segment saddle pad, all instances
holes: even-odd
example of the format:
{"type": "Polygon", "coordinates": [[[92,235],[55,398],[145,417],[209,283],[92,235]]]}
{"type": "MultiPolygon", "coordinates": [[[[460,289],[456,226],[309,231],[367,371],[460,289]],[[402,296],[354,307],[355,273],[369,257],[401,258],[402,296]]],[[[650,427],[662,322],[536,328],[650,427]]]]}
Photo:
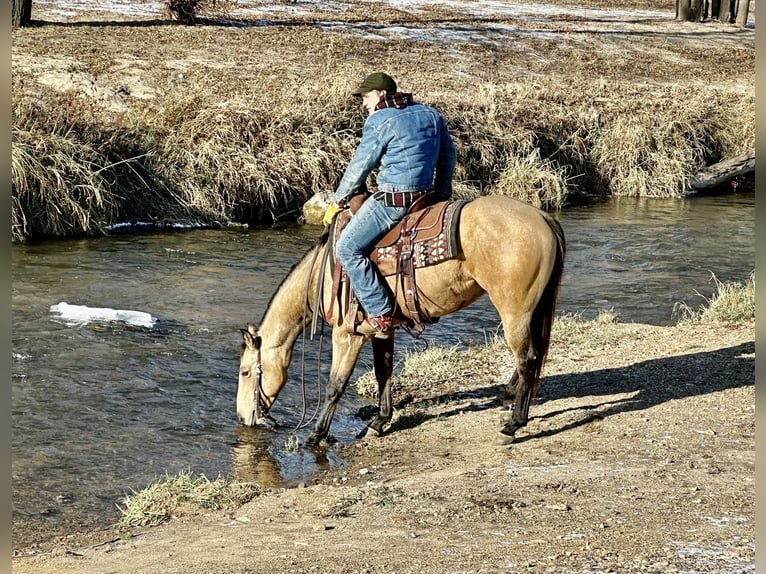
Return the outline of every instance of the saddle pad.
{"type": "Polygon", "coordinates": [[[395,275],[399,267],[399,260],[406,248],[411,250],[412,268],[420,268],[436,264],[459,256],[461,252],[457,230],[460,212],[467,201],[439,203],[408,215],[377,244],[370,254],[370,258],[378,267],[383,276],[395,275]]]}

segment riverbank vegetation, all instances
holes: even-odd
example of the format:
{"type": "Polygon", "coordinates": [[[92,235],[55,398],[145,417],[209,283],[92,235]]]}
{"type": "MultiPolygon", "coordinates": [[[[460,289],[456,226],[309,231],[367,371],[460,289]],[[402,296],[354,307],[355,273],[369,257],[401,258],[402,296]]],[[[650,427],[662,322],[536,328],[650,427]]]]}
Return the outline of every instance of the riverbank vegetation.
{"type": "MultiPolygon", "coordinates": [[[[683,197],[691,177],[701,168],[754,148],[754,89],[712,81],[706,62],[716,61],[715,78],[754,74],[754,50],[675,41],[670,33],[640,50],[629,51],[596,33],[600,48],[566,47],[544,35],[565,25],[557,19],[508,44],[368,38],[340,25],[330,31],[302,22],[276,22],[269,26],[223,25],[76,28],[51,25],[14,31],[14,67],[12,93],[12,236],[14,240],[103,233],[117,223],[255,223],[300,218],[302,204],[316,193],[333,190],[358,141],[364,119],[349,92],[367,70],[382,68],[394,73],[404,91],[414,91],[416,99],[436,106],[446,117],[458,149],[454,194],[463,199],[489,193],[510,195],[550,210],[603,195],[683,197]],[[48,77],[62,67],[70,79],[54,82],[48,77]]],[[[365,14],[372,27],[406,26],[424,33],[443,22],[446,15],[434,9],[417,15],[400,12],[392,23],[390,12],[371,8],[365,14]]],[[[508,18],[490,16],[465,20],[478,28],[507,26],[508,18]]],[[[532,23],[520,20],[512,23],[527,33],[532,23]]]]}
{"type": "MultiPolygon", "coordinates": [[[[484,344],[464,346],[456,345],[448,347],[430,344],[424,349],[416,349],[405,354],[396,368],[392,383],[399,393],[407,392],[412,393],[425,388],[433,389],[448,383],[479,379],[487,382],[496,381],[500,372],[510,374],[512,360],[502,334],[497,332],[487,335],[484,344]]],[[[717,290],[698,307],[694,308],[682,302],[676,304],[674,314],[679,324],[739,324],[755,320],[755,276],[752,272],[745,282],[722,282],[712,275],[717,290]]],[[[558,314],[553,326],[553,344],[561,344],[578,340],[582,342],[602,327],[619,323],[619,317],[611,310],[603,310],[592,320],[584,320],[580,314],[558,314]]],[[[377,397],[377,384],[372,369],[362,375],[354,384],[359,395],[373,399],[377,397]]],[[[392,423],[396,429],[396,417],[392,423]]],[[[401,403],[408,403],[406,398],[401,403]]],[[[402,410],[398,416],[405,414],[402,410]]]]}
{"type": "Polygon", "coordinates": [[[702,296],[706,301],[696,309],[685,303],[676,303],[673,314],[679,322],[704,323],[735,323],[745,320],[755,320],[755,275],[753,271],[746,280],[744,284],[739,282],[722,282],[713,273],[712,280],[715,284],[716,292],[709,298],[702,296]]]}
{"type": "Polygon", "coordinates": [[[189,512],[194,513],[203,510],[234,510],[262,493],[258,484],[235,482],[225,478],[219,477],[211,481],[206,476],[188,471],[182,471],[175,475],[167,475],[141,490],[125,496],[122,501],[122,506],[117,506],[123,515],[116,526],[122,528],[141,526],[155,526],[175,516],[179,516],[189,512]]]}

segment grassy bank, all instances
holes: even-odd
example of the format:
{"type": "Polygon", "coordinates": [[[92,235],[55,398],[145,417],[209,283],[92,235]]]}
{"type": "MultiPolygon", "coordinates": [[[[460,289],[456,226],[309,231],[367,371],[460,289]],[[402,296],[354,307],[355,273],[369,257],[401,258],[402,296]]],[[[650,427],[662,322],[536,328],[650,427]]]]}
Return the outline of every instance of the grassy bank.
{"type": "Polygon", "coordinates": [[[117,506],[123,515],[117,526],[124,528],[139,526],[155,526],[175,516],[196,512],[202,509],[218,510],[223,509],[235,509],[259,495],[262,489],[254,483],[238,483],[219,477],[212,481],[203,475],[196,475],[190,471],[183,471],[174,476],[169,475],[158,480],[141,491],[128,495],[122,500],[122,506],[117,506]]]}
{"type": "MultiPolygon", "coordinates": [[[[132,101],[117,113],[107,102],[79,89],[53,89],[38,82],[40,73],[18,67],[13,74],[12,177],[13,200],[12,239],[103,233],[112,223],[189,221],[257,223],[299,217],[301,205],[316,192],[333,190],[358,141],[364,119],[349,92],[366,69],[395,69],[402,88],[443,111],[457,144],[456,196],[467,198],[489,193],[511,195],[545,208],[557,208],[589,197],[609,195],[679,197],[687,191],[687,182],[700,168],[754,148],[754,92],[678,81],[675,66],[658,64],[643,51],[620,56],[629,60],[624,70],[606,56],[543,46],[550,63],[518,71],[518,50],[509,46],[459,46],[461,66],[484,68],[489,71],[466,82],[448,46],[425,45],[416,41],[387,42],[326,33],[307,27],[235,30],[212,26],[172,27],[157,32],[162,45],[174,45],[177,51],[202,45],[212,63],[189,66],[183,74],[159,74],[155,98],[132,101]],[[226,66],[236,50],[248,50],[243,64],[226,66]],[[270,46],[262,59],[250,53],[260,46],[270,46]],[[219,53],[209,38],[221,44],[219,53]],[[243,39],[254,46],[241,48],[243,39]]],[[[89,39],[71,67],[101,82],[120,55],[107,49],[101,61],[86,55],[105,46],[89,39]]],[[[23,32],[23,49],[35,54],[59,31],[66,50],[73,50],[74,32],[53,29],[23,32]]],[[[93,32],[123,48],[141,30],[106,30],[93,32]]],[[[718,55],[717,48],[699,52],[678,48],[694,63],[718,55]]],[[[748,73],[753,59],[746,48],[738,57],[748,73]]]]}
{"type": "MultiPolygon", "coordinates": [[[[449,347],[430,345],[424,350],[415,350],[408,353],[401,360],[392,384],[398,393],[422,394],[424,390],[438,388],[445,384],[457,385],[462,381],[473,380],[499,381],[498,373],[511,373],[512,360],[502,333],[487,335],[487,341],[482,345],[474,345],[465,350],[461,344],[449,347]]],[[[722,282],[713,276],[717,290],[698,307],[694,308],[683,302],[677,302],[674,313],[679,325],[690,324],[737,324],[755,320],[755,276],[752,272],[744,283],[736,282],[722,282]]],[[[619,323],[619,317],[612,311],[604,310],[592,321],[584,321],[580,315],[558,314],[553,327],[553,345],[579,345],[587,348],[589,338],[604,325],[619,323]]],[[[361,395],[373,399],[377,398],[377,384],[372,369],[360,377],[355,383],[357,392],[361,395]]],[[[396,416],[415,417],[404,409],[396,416]]],[[[393,426],[408,424],[394,421],[393,426]]]]}

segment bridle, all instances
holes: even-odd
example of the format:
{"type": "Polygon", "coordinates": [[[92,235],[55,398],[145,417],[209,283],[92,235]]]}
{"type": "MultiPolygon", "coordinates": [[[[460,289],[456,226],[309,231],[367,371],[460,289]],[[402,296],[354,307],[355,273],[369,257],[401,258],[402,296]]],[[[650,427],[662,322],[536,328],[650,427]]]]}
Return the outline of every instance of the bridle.
{"type": "Polygon", "coordinates": [[[261,351],[259,347],[256,352],[256,360],[253,365],[255,373],[254,398],[256,421],[264,420],[268,421],[278,428],[280,425],[269,413],[269,408],[264,399],[264,393],[262,389],[262,377],[263,371],[261,357],[261,351]]]}
{"type": "MultiPolygon", "coordinates": [[[[269,414],[269,407],[264,399],[265,394],[262,388],[263,369],[260,345],[253,345],[246,341],[245,345],[256,351],[256,358],[251,367],[255,375],[255,382],[253,392],[253,401],[255,408],[255,414],[256,422],[262,420],[267,421],[274,427],[281,427],[280,423],[269,414]]],[[[311,338],[313,339],[317,320],[319,316],[325,316],[321,300],[321,288],[317,290],[317,300],[313,310],[309,299],[309,295],[312,273],[321,249],[315,249],[309,273],[307,274],[306,289],[304,300],[304,317],[308,317],[308,313],[312,313],[312,321],[311,338]],[[316,314],[318,309],[322,315],[316,314]]],[[[319,400],[316,409],[310,419],[306,421],[306,403],[305,380],[303,369],[304,363],[304,357],[302,354],[301,365],[301,376],[303,407],[300,421],[296,425],[292,433],[307,425],[317,416],[320,406],[319,400]]],[[[321,398],[321,390],[320,383],[321,369],[318,369],[317,378],[317,396],[321,398]]],[[[325,251],[320,279],[320,285],[323,280],[323,273],[326,261],[328,250],[325,251]]],[[[324,323],[322,323],[318,360],[321,356],[324,323]]],[[[248,332],[251,337],[257,335],[249,326],[248,330],[242,330],[243,334],[248,332]]],[[[306,333],[304,328],[303,333],[303,352],[305,353],[305,339],[306,333]]]]}

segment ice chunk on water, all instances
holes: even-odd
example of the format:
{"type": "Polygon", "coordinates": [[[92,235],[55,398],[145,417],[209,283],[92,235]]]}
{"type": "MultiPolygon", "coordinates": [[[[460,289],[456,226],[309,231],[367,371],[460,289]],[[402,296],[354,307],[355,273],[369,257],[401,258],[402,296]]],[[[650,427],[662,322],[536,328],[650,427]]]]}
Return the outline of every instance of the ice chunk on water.
{"type": "Polygon", "coordinates": [[[156,323],[157,319],[148,313],[140,311],[90,307],[81,305],[71,305],[65,302],[61,302],[50,307],[50,312],[60,314],[62,319],[68,324],[86,324],[92,322],[121,322],[141,327],[152,328],[156,323]]]}

